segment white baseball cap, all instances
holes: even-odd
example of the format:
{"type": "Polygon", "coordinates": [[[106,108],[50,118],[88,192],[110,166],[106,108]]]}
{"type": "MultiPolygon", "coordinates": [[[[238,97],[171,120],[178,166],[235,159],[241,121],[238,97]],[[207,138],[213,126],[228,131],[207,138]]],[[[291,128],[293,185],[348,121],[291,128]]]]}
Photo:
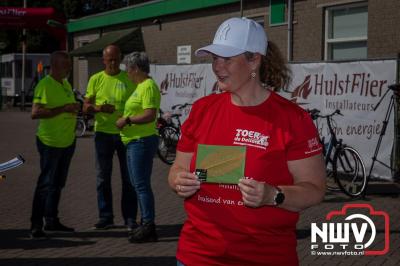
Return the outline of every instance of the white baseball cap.
{"type": "Polygon", "coordinates": [[[267,44],[267,36],[263,27],[253,20],[245,18],[230,18],[222,23],[219,27],[216,33],[212,44],[196,50],[195,55],[198,56],[205,56],[211,53],[223,57],[232,57],[247,52],[258,53],[266,56],[267,44]]]}

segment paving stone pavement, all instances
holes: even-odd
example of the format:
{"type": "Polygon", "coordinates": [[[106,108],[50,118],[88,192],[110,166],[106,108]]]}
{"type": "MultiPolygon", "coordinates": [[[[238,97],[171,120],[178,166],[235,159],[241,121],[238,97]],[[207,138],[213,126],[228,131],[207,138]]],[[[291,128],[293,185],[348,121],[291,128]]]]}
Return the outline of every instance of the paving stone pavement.
{"type": "MultiPolygon", "coordinates": [[[[180,229],[185,218],[182,200],[169,190],[167,183],[167,175],[169,167],[156,158],[154,162],[152,181],[156,202],[156,220],[159,239],[158,243],[130,244],[127,239],[127,232],[123,225],[120,209],[120,194],[121,186],[118,167],[114,167],[113,178],[114,208],[116,228],[111,230],[97,231],[91,229],[97,220],[97,207],[96,200],[93,139],[91,134],[77,140],[77,147],[71,165],[67,184],[63,191],[60,207],[60,217],[63,223],[76,229],[74,234],[52,234],[51,239],[42,241],[29,240],[29,221],[34,187],[39,171],[39,159],[36,149],[34,136],[37,122],[30,119],[29,112],[23,112],[15,111],[0,111],[0,162],[3,162],[21,153],[27,161],[24,165],[5,173],[7,178],[0,181],[0,265],[93,265],[97,266],[110,265],[176,265],[175,254],[180,229]]],[[[351,200],[344,195],[327,193],[324,202],[303,212],[299,221],[297,233],[300,265],[400,265],[400,232],[399,228],[400,214],[399,193],[389,194],[371,194],[364,200],[351,200]],[[311,223],[321,224],[326,221],[325,217],[329,212],[340,209],[347,203],[368,203],[376,210],[385,211],[390,219],[390,233],[385,228],[384,223],[380,216],[373,220],[377,230],[375,249],[384,248],[385,236],[390,235],[389,251],[382,256],[311,255],[311,223]]],[[[341,251],[339,246],[335,251],[341,251]]]]}

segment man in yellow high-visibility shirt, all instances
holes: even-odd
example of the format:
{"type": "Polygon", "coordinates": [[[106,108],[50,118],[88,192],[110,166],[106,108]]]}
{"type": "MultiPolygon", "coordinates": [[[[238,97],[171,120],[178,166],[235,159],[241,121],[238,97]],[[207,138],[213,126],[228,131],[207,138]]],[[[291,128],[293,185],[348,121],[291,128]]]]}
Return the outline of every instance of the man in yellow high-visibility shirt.
{"type": "Polygon", "coordinates": [[[34,195],[31,220],[31,238],[36,239],[48,237],[43,230],[43,218],[45,221],[44,230],[48,232],[56,231],[67,232],[72,232],[75,230],[64,225],[59,221],[58,214],[58,207],[62,190],[65,185],[71,160],[75,149],[75,137],[76,115],[80,107],[76,101],[70,83],[66,80],[71,68],[71,60],[68,54],[63,51],[57,51],[51,54],[50,63],[50,74],[43,78],[38,84],[35,89],[31,117],[34,119],[40,119],[36,137],[37,148],[40,155],[40,165],[41,171],[38,180],[34,195]]]}
{"type": "Polygon", "coordinates": [[[125,103],[136,87],[128,78],[127,73],[119,68],[121,60],[121,52],[118,46],[114,45],[110,45],[103,49],[103,61],[105,69],[93,75],[89,80],[85,97],[84,112],[95,114],[95,145],[97,178],[97,193],[99,217],[98,221],[94,226],[95,229],[108,229],[114,227],[114,218],[112,202],[111,176],[112,172],[113,156],[116,151],[119,159],[122,184],[122,190],[121,205],[124,222],[128,229],[131,230],[137,226],[136,222],[137,204],[136,192],[129,180],[129,177],[126,160],[126,148],[121,140],[120,131],[116,126],[117,119],[123,115],[125,103]]]}

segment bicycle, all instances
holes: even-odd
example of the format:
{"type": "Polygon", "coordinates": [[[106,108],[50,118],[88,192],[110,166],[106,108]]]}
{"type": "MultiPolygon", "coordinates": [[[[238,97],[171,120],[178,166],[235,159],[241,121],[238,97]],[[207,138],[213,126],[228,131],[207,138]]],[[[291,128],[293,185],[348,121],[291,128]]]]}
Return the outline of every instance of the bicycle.
{"type": "Polygon", "coordinates": [[[181,131],[181,122],[180,118],[182,115],[182,111],[187,107],[192,105],[188,103],[183,104],[178,104],[171,107],[172,112],[163,112],[160,108],[159,112],[159,116],[157,120],[157,126],[159,133],[159,144],[157,152],[160,159],[165,163],[170,165],[174,162],[176,155],[176,149],[178,141],[180,137],[181,131]]]}
{"type": "Polygon", "coordinates": [[[76,89],[73,90],[77,102],[80,103],[81,107],[77,115],[77,121],[75,131],[75,135],[78,137],[83,137],[85,134],[87,130],[92,130],[93,128],[93,123],[92,121],[94,117],[90,114],[85,114],[82,109],[84,104],[83,95],[76,89]]]}
{"type": "Polygon", "coordinates": [[[366,188],[367,180],[365,165],[358,151],[344,143],[342,139],[338,139],[334,128],[336,128],[333,118],[336,115],[341,115],[340,110],[336,110],[332,113],[327,115],[320,115],[320,110],[314,109],[307,111],[310,113],[311,117],[317,124],[318,129],[318,118],[325,119],[328,127],[330,138],[326,143],[325,141],[325,137],[320,137],[320,141],[323,146],[323,151],[327,173],[327,188],[331,191],[341,191],[351,197],[358,197],[362,195],[366,188]]]}
{"type": "Polygon", "coordinates": [[[78,137],[83,137],[86,133],[87,129],[88,130],[92,131],[94,126],[93,125],[93,116],[89,114],[83,114],[82,110],[81,112],[80,110],[77,115],[77,121],[75,131],[75,135],[78,137]]]}
{"type": "MultiPolygon", "coordinates": [[[[0,173],[1,173],[8,170],[15,168],[25,163],[25,159],[21,156],[23,155],[19,155],[14,158],[5,162],[1,163],[0,164],[0,173]]],[[[0,175],[0,180],[4,179],[7,177],[4,175],[0,175]]]]}

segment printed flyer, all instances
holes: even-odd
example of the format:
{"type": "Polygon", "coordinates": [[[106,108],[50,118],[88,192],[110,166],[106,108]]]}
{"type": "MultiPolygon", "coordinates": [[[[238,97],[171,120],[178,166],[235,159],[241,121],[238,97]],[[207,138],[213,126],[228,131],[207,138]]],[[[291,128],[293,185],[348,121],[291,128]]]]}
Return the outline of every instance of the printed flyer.
{"type": "Polygon", "coordinates": [[[246,146],[230,146],[208,145],[199,144],[198,146],[196,162],[196,173],[202,181],[212,183],[222,183],[237,184],[240,178],[243,178],[245,165],[246,151],[246,146]]]}

